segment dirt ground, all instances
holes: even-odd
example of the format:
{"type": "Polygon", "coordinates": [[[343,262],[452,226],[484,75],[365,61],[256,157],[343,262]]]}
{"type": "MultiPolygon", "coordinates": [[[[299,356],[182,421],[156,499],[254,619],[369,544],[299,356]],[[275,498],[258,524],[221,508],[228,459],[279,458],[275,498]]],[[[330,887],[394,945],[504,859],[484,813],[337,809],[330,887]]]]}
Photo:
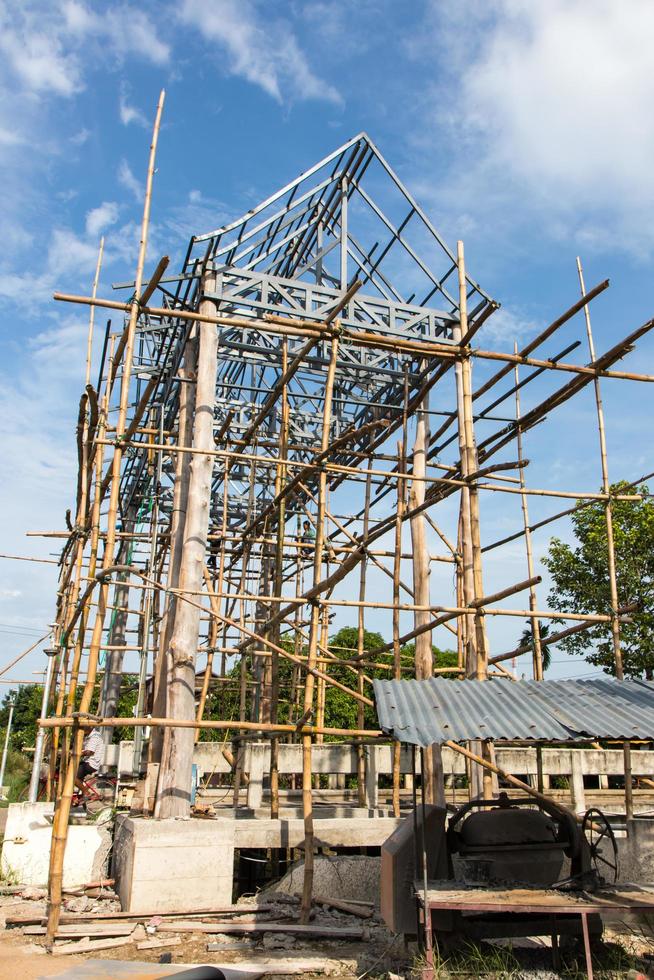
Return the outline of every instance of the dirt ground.
{"type": "MultiPolygon", "coordinates": [[[[402,944],[389,935],[381,923],[373,922],[367,925],[368,940],[358,942],[280,937],[217,936],[201,933],[180,934],[180,945],[150,950],[138,950],[135,943],[81,955],[50,956],[40,944],[41,938],[26,936],[17,928],[4,929],[0,936],[0,980],[35,980],[42,977],[81,977],[99,980],[115,976],[110,964],[133,963],[152,964],[153,969],[119,974],[143,980],[161,976],[183,966],[202,964],[218,964],[238,969],[243,964],[254,977],[256,964],[273,965],[278,961],[315,962],[319,967],[319,971],[301,970],[301,976],[336,976],[349,980],[368,970],[379,959],[379,964],[400,973],[407,960],[402,944]],[[207,944],[222,939],[220,951],[208,951],[207,944]],[[171,967],[160,966],[161,954],[170,956],[171,967]],[[397,957],[393,958],[394,947],[383,955],[389,945],[397,948],[397,957]]],[[[42,916],[45,912],[45,901],[27,901],[15,896],[0,897],[0,922],[4,928],[7,915],[42,916]]],[[[323,924],[336,925],[336,917],[329,913],[320,917],[323,924]]],[[[296,969],[291,974],[279,969],[275,976],[298,976],[296,969]]],[[[176,934],[165,932],[154,938],[167,939],[176,934]]],[[[352,919],[343,917],[343,924],[353,925],[352,919]]],[[[353,923],[360,926],[367,924],[356,918],[353,923]]]]}
{"type": "MultiPolygon", "coordinates": [[[[0,980],[40,980],[51,976],[68,980],[155,980],[185,967],[202,964],[214,964],[226,968],[228,980],[266,975],[313,978],[332,976],[353,980],[365,974],[371,980],[394,974],[409,980],[413,968],[422,966],[415,950],[407,950],[401,938],[391,936],[377,919],[365,921],[348,916],[340,919],[342,925],[365,926],[367,938],[362,941],[321,940],[270,934],[266,937],[218,936],[201,933],[180,934],[180,944],[151,950],[138,950],[135,943],[78,955],[50,956],[41,945],[41,938],[26,935],[18,928],[3,929],[0,935],[0,980]],[[220,951],[207,951],[207,943],[222,940],[220,951]],[[307,968],[318,963],[318,969],[307,968]]],[[[488,977],[532,980],[555,980],[557,976],[576,979],[586,974],[574,967],[560,974],[552,972],[549,940],[525,941],[522,949],[507,950],[504,956],[495,946],[440,960],[437,977],[488,977]]],[[[654,976],[651,967],[654,941],[631,924],[605,930],[604,942],[596,948],[596,978],[654,976]]],[[[17,896],[1,896],[0,901],[0,924],[4,928],[7,915],[43,916],[46,902],[24,900],[17,896]]],[[[339,923],[339,915],[319,912],[316,921],[333,926],[339,923]]],[[[167,939],[176,934],[161,932],[152,938],[167,939]]]]}

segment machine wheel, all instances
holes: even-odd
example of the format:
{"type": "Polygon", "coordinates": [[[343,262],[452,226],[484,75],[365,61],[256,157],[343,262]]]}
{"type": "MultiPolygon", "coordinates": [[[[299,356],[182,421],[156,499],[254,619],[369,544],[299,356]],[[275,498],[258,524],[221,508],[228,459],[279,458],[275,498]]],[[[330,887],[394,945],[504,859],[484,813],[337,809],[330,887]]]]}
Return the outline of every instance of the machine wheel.
{"type": "Polygon", "coordinates": [[[609,884],[616,883],[618,876],[618,852],[616,840],[612,829],[606,817],[602,811],[596,808],[589,808],[583,818],[581,829],[589,847],[592,866],[600,881],[609,884]]]}

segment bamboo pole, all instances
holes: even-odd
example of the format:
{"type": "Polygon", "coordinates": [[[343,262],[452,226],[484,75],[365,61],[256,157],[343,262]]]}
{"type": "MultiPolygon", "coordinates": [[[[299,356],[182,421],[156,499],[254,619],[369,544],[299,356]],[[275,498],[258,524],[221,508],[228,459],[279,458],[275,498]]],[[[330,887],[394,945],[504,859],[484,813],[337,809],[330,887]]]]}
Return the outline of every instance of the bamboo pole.
{"type": "MultiPolygon", "coordinates": [[[[286,480],[286,467],[281,463],[276,470],[275,496],[280,498],[277,513],[277,545],[275,555],[275,562],[273,586],[273,592],[276,597],[281,597],[283,582],[284,539],[286,520],[286,501],[280,494],[286,480]]],[[[271,819],[277,819],[279,815],[279,740],[274,736],[271,741],[270,788],[271,810],[271,819]]],[[[289,415],[288,385],[285,380],[281,392],[281,411],[279,441],[279,455],[283,459],[287,454],[289,415]]],[[[280,690],[279,675],[279,658],[277,652],[272,650],[271,663],[272,670],[271,713],[270,720],[274,725],[278,720],[279,694],[280,690]]],[[[282,377],[286,376],[288,369],[288,342],[284,339],[282,343],[282,358],[281,365],[282,377]]],[[[278,645],[281,639],[279,627],[274,632],[274,640],[278,645]]]]}
{"type": "MultiPolygon", "coordinates": [[[[63,867],[74,781],[82,747],[83,729],[76,729],[73,734],[73,752],[67,766],[62,794],[55,811],[53,826],[49,883],[48,917],[46,943],[51,946],[58,927],[62,895],[63,867]]],[[[118,438],[114,451],[113,466],[113,476],[107,521],[107,534],[104,559],[104,567],[110,567],[114,558],[115,528],[118,505],[119,482],[123,452],[119,439],[125,431],[134,339],[139,311],[138,302],[135,298],[131,305],[118,419],[116,426],[118,438]]],[[[155,156],[165,95],[162,89],[159,99],[151,144],[138,260],[135,279],[137,296],[140,291],[147,244],[155,156]]],[[[104,607],[107,601],[108,585],[101,584],[100,597],[89,654],[86,682],[79,709],[84,712],[88,710],[93,692],[104,619],[104,607]]]]}
{"type": "MultiPolygon", "coordinates": [[[[358,608],[357,627],[357,658],[359,665],[357,672],[357,689],[361,696],[364,692],[364,680],[361,662],[365,646],[365,607],[361,604],[358,608]]],[[[363,743],[359,742],[357,746],[357,787],[358,803],[361,808],[365,806],[366,757],[363,743]]],[[[365,487],[364,503],[363,532],[364,536],[368,533],[371,491],[371,478],[367,476],[365,487]]],[[[364,557],[359,566],[359,598],[362,603],[365,599],[366,593],[367,565],[367,556],[364,557]]],[[[362,730],[365,726],[365,707],[360,700],[357,705],[357,727],[362,730]]],[[[372,466],[372,455],[368,460],[368,472],[372,466]]]]}
{"type": "MultiPolygon", "coordinates": [[[[308,922],[311,910],[314,862],[314,838],[311,771],[311,735],[304,734],[302,738],[302,788],[304,831],[304,873],[301,912],[301,921],[308,922]]],[[[320,607],[314,603],[311,608],[311,618],[307,670],[304,697],[304,714],[308,717],[313,710],[314,672],[313,667],[317,653],[320,607]]],[[[318,505],[313,572],[313,588],[320,583],[322,571],[322,559],[327,483],[327,476],[324,471],[319,474],[318,489],[318,505]]],[[[332,400],[339,344],[337,335],[332,341],[329,367],[326,379],[321,445],[322,451],[327,452],[330,440],[332,400]]]]}
{"type": "MultiPolygon", "coordinates": [[[[539,681],[543,679],[543,664],[540,623],[538,617],[532,618],[532,631],[533,675],[534,679],[539,681]]],[[[528,577],[533,579],[534,575],[533,556],[527,497],[526,493],[522,493],[521,499],[528,577]]],[[[520,427],[521,409],[519,387],[519,369],[517,364],[514,369],[515,387],[515,404],[517,428],[517,452],[519,460],[523,458],[522,432],[520,427]]],[[[531,585],[529,591],[529,605],[532,613],[537,609],[537,600],[535,586],[531,585]]],[[[525,488],[524,468],[519,469],[521,489],[525,488]]]]}
{"type": "MultiPolygon", "coordinates": [[[[399,589],[401,570],[402,532],[402,514],[404,506],[404,495],[402,485],[397,483],[397,517],[395,525],[395,555],[393,571],[393,609],[392,618],[393,640],[393,676],[395,680],[401,679],[402,670],[401,661],[400,629],[399,589]]],[[[401,745],[396,738],[393,743],[392,784],[392,793],[393,813],[396,818],[400,816],[401,745]]],[[[406,444],[406,426],[403,440],[398,442],[398,452],[402,457],[402,451],[406,444]]]]}
{"type": "MultiPolygon", "coordinates": [[[[611,629],[615,662],[616,677],[621,681],[624,677],[624,673],[620,634],[620,622],[618,612],[619,605],[615,554],[614,533],[606,440],[606,434],[600,380],[597,376],[594,380],[594,385],[602,479],[602,490],[607,495],[605,503],[605,517],[607,537],[607,553],[611,608],[611,629]]],[[[633,791],[630,744],[626,740],[623,746],[625,778],[625,805],[627,820],[633,819],[633,791]]],[[[592,361],[595,361],[595,351],[589,310],[584,307],[585,321],[589,353],[592,361]]],[[[584,279],[581,261],[578,256],[576,262],[581,291],[584,292],[584,279]]]]}
{"type": "Polygon", "coordinates": [[[384,735],[380,730],[371,730],[344,729],[333,727],[318,728],[304,722],[300,725],[277,723],[278,724],[229,720],[204,719],[198,722],[195,718],[191,720],[149,717],[136,718],[131,716],[103,719],[96,716],[78,713],[74,718],[67,716],[53,716],[38,721],[38,725],[43,728],[72,727],[82,730],[96,727],[101,728],[109,726],[122,727],[159,727],[167,729],[176,729],[227,730],[261,732],[275,732],[281,734],[298,734],[302,736],[311,736],[319,733],[330,736],[378,739],[384,735]]]}

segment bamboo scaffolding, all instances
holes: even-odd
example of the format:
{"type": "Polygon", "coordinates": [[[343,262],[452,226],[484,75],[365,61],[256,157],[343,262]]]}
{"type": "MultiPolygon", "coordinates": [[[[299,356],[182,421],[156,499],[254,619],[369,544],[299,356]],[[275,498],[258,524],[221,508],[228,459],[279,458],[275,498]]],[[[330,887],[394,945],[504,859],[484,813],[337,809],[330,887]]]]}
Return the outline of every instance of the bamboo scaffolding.
{"type": "MultiPolygon", "coordinates": [[[[51,855],[47,939],[51,943],[59,919],[63,860],[71,792],[84,733],[89,728],[135,727],[139,746],[149,726],[148,784],[156,787],[155,817],[188,815],[193,744],[212,729],[233,737],[233,752],[226,748],[234,807],[240,806],[245,741],[270,741],[270,817],[280,815],[279,741],[301,743],[305,867],[301,914],[307,922],[311,905],[315,845],[313,743],[331,737],[349,740],[356,752],[358,805],[365,803],[365,742],[382,736],[364,725],[374,671],[419,678],[446,675],[493,683],[515,678],[502,662],[532,649],[534,678],[542,680],[542,652],[549,644],[604,623],[612,629],[617,675],[621,677],[620,625],[636,607],[619,605],[612,528],[612,501],[642,501],[637,482],[615,495],[609,485],[600,379],[651,383],[654,376],[613,368],[654,325],[650,319],[599,357],[594,350],[588,305],[608,287],[608,280],[586,293],[579,260],[581,298],[526,345],[507,354],[470,345],[496,304],[487,300],[467,315],[476,288],[467,275],[461,241],[449,273],[459,286],[449,314],[424,316],[413,306],[409,323],[378,312],[361,290],[367,281],[401,305],[400,294],[375,272],[379,260],[357,259],[358,278],[348,283],[348,199],[357,182],[341,176],[327,200],[318,200],[315,265],[309,231],[300,228],[279,256],[261,242],[247,269],[256,270],[264,256],[279,277],[315,270],[316,285],[331,289],[327,305],[314,297],[301,308],[290,286],[279,286],[280,313],[265,313],[264,293],[242,304],[224,292],[223,274],[235,257],[215,241],[201,258],[191,244],[181,277],[164,278],[169,259],[164,255],[147,283],[143,276],[162,92],[153,134],[133,296],[127,304],[98,298],[101,253],[90,297],[56,293],[55,299],[89,307],[85,378],[78,420],[78,484],[75,508],[62,531],[30,532],[62,541],[53,643],[58,647],[51,717],[42,718],[42,731],[52,731],[51,772],[62,758],[51,855]],[[539,527],[601,501],[607,516],[611,613],[538,609],[532,535],[539,527]],[[603,478],[601,492],[527,486],[524,434],[594,382],[603,478]],[[525,538],[527,579],[485,596],[482,556],[516,538],[525,538]],[[482,547],[480,520],[483,493],[519,496],[522,530],[482,547]],[[578,365],[565,360],[578,341],[551,357],[533,353],[583,309],[591,361],[578,365]],[[486,623],[496,616],[530,621],[533,642],[489,658],[486,623]],[[95,309],[124,312],[124,324],[106,330],[97,390],[90,385],[95,309]],[[139,660],[139,699],[135,718],[112,717],[126,665],[139,660]],[[537,377],[556,379],[560,373],[573,376],[523,415],[520,392],[537,377]],[[457,638],[457,667],[434,666],[431,638],[441,627],[457,638]],[[331,691],[346,697],[357,713],[352,729],[325,724],[331,691]],[[574,506],[532,525],[528,513],[532,498],[574,500],[574,506]],[[356,651],[337,647],[328,638],[332,620],[357,624],[356,651]],[[433,562],[452,566],[451,599],[429,589],[437,570],[433,562]],[[334,232],[340,274],[329,277],[323,266],[323,239],[334,232]],[[385,619],[392,625],[392,641],[367,650],[366,632],[385,619]],[[496,372],[475,391],[471,380],[475,362],[496,372]],[[501,600],[528,590],[528,608],[504,608],[501,600]],[[515,439],[516,459],[490,461],[515,439]],[[540,635],[544,619],[566,627],[551,636],[540,635]],[[496,409],[514,395],[515,419],[496,409]],[[152,703],[144,705],[151,649],[152,703]],[[447,553],[430,552],[431,531],[447,553]],[[315,529],[315,541],[300,530],[304,519],[315,529]],[[412,580],[403,581],[403,562],[411,562],[412,580]],[[403,551],[404,524],[410,531],[411,547],[403,551]],[[401,652],[415,639],[415,657],[401,652]],[[495,387],[513,372],[513,385],[495,387]],[[382,381],[370,385],[377,364],[382,381]],[[163,306],[152,302],[160,287],[163,306]]],[[[543,796],[496,766],[491,743],[450,746],[466,758],[473,792],[494,793],[497,775],[541,800],[543,796]]],[[[425,751],[424,777],[427,799],[445,803],[439,745],[425,751]]],[[[392,806],[401,815],[400,743],[392,743],[392,806]]],[[[629,743],[625,745],[625,808],[630,812],[629,743]]]]}
{"type": "MultiPolygon", "coordinates": [[[[63,864],[74,781],[83,741],[83,730],[74,731],[72,754],[67,766],[62,794],[55,811],[53,826],[48,901],[47,944],[51,946],[58,928],[62,895],[63,864]]],[[[150,151],[139,252],[135,279],[136,283],[136,294],[140,293],[147,243],[155,156],[165,95],[162,90],[159,98],[150,151]]],[[[125,431],[131,366],[135,331],[139,312],[138,300],[134,300],[129,311],[129,320],[125,352],[125,364],[121,385],[120,408],[116,429],[119,438],[125,431]]],[[[118,499],[119,483],[123,449],[119,441],[114,450],[112,479],[105,549],[104,564],[106,568],[112,564],[114,553],[114,538],[118,499]]],[[[98,608],[87,668],[87,678],[80,705],[81,712],[88,709],[93,691],[104,618],[104,608],[98,608]]],[[[107,586],[101,585],[102,607],[107,602],[107,586]]]]}

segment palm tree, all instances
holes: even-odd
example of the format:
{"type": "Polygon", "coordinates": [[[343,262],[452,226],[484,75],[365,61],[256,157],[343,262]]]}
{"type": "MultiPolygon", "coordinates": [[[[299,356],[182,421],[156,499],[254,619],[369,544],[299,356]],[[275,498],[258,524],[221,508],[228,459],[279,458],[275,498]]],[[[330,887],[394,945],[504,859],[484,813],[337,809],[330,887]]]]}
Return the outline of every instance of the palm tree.
{"type": "MultiPolygon", "coordinates": [[[[524,646],[529,645],[533,652],[533,635],[532,620],[527,620],[527,626],[523,631],[520,638],[519,646],[524,646]]],[[[543,672],[547,671],[551,665],[551,645],[546,645],[541,647],[542,655],[542,662],[543,672]]],[[[550,625],[541,623],[540,626],[540,635],[541,639],[545,639],[550,632],[550,625]]]]}

